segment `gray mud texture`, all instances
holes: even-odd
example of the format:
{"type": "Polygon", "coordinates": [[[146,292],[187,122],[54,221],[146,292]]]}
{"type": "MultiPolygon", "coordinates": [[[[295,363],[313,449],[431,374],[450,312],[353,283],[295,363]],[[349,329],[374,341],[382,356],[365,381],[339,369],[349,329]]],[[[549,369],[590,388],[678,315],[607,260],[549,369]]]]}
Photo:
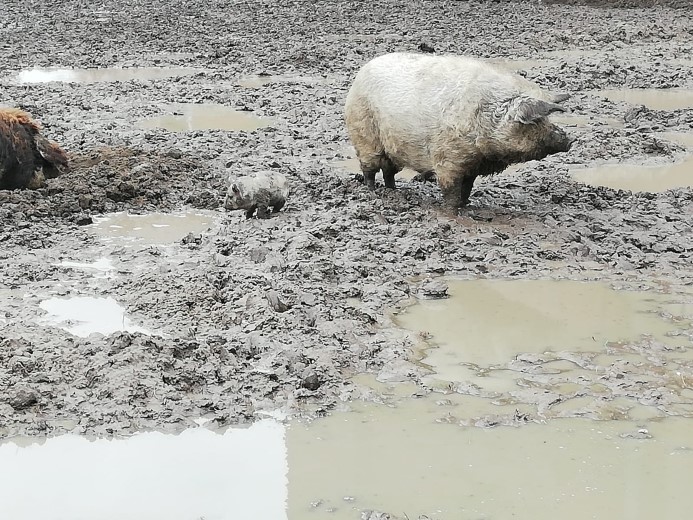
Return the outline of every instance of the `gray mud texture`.
{"type": "MultiPolygon", "coordinates": [[[[180,431],[202,415],[220,426],[253,421],[263,410],[315,416],[329,412],[340,402],[372,395],[351,381],[352,375],[369,371],[385,381],[420,381],[423,369],[408,357],[415,340],[392,325],[391,310],[407,304],[441,275],[505,278],[601,279],[631,289],[656,278],[661,287],[687,287],[693,279],[693,192],[689,187],[650,195],[585,186],[570,179],[568,168],[605,162],[666,163],[681,157],[684,148],[659,136],[662,131],[693,132],[693,109],[661,111],[609,101],[589,91],[613,87],[693,87],[693,50],[693,10],[687,1],[600,2],[600,10],[575,2],[254,1],[68,1],[4,0],[0,14],[0,104],[27,109],[70,154],[73,171],[35,191],[0,191],[0,435],[76,433],[125,435],[142,430],[180,431]],[[619,120],[621,126],[594,125],[566,129],[578,139],[571,150],[476,183],[469,206],[455,219],[440,213],[441,196],[436,184],[398,181],[398,190],[371,192],[333,164],[350,153],[341,110],[350,82],[359,67],[373,56],[392,51],[416,51],[423,42],[440,52],[491,58],[538,59],[547,51],[580,48],[592,53],[562,57],[520,72],[548,89],[572,93],[567,105],[574,114],[619,120]],[[112,211],[169,212],[194,209],[218,213],[217,224],[168,245],[108,241],[93,234],[92,218],[112,211]],[[125,308],[128,316],[153,334],[121,332],[82,338],[43,323],[42,299],[72,296],[111,296],[125,308]],[[215,103],[273,118],[273,126],[252,132],[144,130],[137,122],[170,112],[171,103],[215,103]],[[286,208],[268,220],[245,219],[243,213],[222,211],[226,175],[274,168],[288,177],[291,191],[286,208]],[[19,84],[17,73],[32,67],[192,67],[195,74],[149,81],[19,84]],[[106,277],[61,262],[89,262],[106,257],[114,267],[106,277]],[[284,75],[290,79],[254,87],[236,85],[239,77],[261,74],[284,75]]],[[[632,384],[629,396],[638,399],[638,385],[632,384]]]]}

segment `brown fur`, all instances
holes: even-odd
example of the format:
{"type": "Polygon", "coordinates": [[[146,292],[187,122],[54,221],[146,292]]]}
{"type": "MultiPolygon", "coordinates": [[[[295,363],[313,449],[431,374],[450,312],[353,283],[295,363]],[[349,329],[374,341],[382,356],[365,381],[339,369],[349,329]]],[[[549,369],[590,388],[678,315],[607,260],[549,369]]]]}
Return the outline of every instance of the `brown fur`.
{"type": "Polygon", "coordinates": [[[14,108],[1,108],[0,113],[0,189],[36,188],[41,186],[46,178],[54,178],[69,170],[69,164],[67,154],[56,143],[49,141],[41,135],[41,126],[24,111],[14,108]]]}

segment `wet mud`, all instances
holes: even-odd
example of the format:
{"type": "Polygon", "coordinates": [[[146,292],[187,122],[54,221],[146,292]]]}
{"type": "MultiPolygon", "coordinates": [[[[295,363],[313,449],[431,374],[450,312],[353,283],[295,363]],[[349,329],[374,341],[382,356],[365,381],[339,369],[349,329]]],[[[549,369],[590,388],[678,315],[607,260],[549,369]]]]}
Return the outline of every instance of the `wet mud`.
{"type": "MultiPolygon", "coordinates": [[[[353,377],[366,372],[383,382],[411,382],[427,393],[441,390],[424,384],[430,372],[414,355],[420,336],[398,327],[393,314],[420,299],[447,295],[440,278],[600,281],[618,290],[642,289],[686,299],[693,279],[693,190],[685,185],[651,194],[576,182],[570,171],[610,163],[671,164],[690,151],[663,133],[693,133],[693,110],[688,106],[655,106],[605,98],[598,91],[618,89],[693,89],[692,11],[684,1],[624,1],[594,10],[590,2],[479,2],[429,3],[386,1],[367,4],[341,1],[322,4],[273,2],[189,3],[176,0],[155,7],[132,1],[99,3],[98,8],[71,0],[54,10],[36,2],[7,1],[1,14],[4,58],[0,64],[0,104],[27,109],[69,153],[73,171],[32,191],[0,191],[0,436],[67,433],[127,435],[146,430],[180,432],[202,415],[218,427],[255,421],[261,411],[277,410],[302,417],[321,417],[350,400],[377,400],[379,394],[353,377]],[[365,60],[388,51],[415,51],[423,42],[441,53],[462,53],[495,60],[520,60],[519,73],[550,89],[572,94],[567,104],[576,122],[565,127],[577,139],[570,152],[525,164],[476,183],[469,206],[455,219],[441,213],[438,186],[397,177],[397,191],[367,191],[350,171],[342,107],[351,79],[365,60]],[[274,168],[288,177],[291,194],[283,211],[264,221],[222,211],[227,176],[274,168]],[[138,329],[80,336],[48,322],[44,302],[71,298],[112,298],[138,329]],[[217,213],[219,217],[170,240],[122,240],[94,231],[108,214],[193,213],[217,213]],[[142,128],[141,122],[167,114],[177,104],[219,105],[272,122],[254,129],[142,128]],[[149,67],[196,70],[195,74],[84,83],[79,81],[19,82],[23,70],[149,67]],[[594,52],[543,57],[543,50],[594,52]],[[239,80],[279,76],[282,81],[239,80]],[[42,16],[26,17],[27,8],[42,16]]],[[[619,356],[660,348],[657,342],[635,341],[626,349],[605,352],[612,400],[623,387],[628,398],[667,415],[692,415],[689,382],[685,378],[675,394],[656,390],[664,378],[656,361],[625,366],[619,356]],[[638,384],[652,370],[651,385],[638,384]]],[[[579,373],[564,379],[537,379],[516,395],[515,406],[544,405],[547,387],[573,384],[579,373]]],[[[574,363],[590,371],[592,357],[546,358],[538,354],[517,358],[526,372],[541,371],[547,363],[574,363]]],[[[584,416],[584,405],[561,410],[561,417],[584,416]]],[[[692,362],[682,359],[679,372],[689,378],[692,362]]],[[[681,338],[690,342],[689,324],[680,323],[681,338]]]]}

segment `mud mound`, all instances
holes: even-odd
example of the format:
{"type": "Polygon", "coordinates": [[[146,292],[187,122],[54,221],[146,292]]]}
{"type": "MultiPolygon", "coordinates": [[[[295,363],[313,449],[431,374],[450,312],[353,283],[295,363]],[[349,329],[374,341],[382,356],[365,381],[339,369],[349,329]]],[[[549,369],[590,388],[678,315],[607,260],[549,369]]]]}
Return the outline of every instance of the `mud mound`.
{"type": "Polygon", "coordinates": [[[82,155],[72,155],[71,160],[71,171],[61,177],[47,181],[45,187],[35,190],[0,191],[0,203],[7,217],[11,220],[19,218],[37,219],[53,217],[64,219],[84,219],[87,214],[128,210],[132,211],[167,210],[185,204],[204,209],[212,209],[219,206],[219,195],[223,187],[223,179],[195,158],[182,156],[179,152],[158,153],[124,148],[101,148],[82,155]]]}

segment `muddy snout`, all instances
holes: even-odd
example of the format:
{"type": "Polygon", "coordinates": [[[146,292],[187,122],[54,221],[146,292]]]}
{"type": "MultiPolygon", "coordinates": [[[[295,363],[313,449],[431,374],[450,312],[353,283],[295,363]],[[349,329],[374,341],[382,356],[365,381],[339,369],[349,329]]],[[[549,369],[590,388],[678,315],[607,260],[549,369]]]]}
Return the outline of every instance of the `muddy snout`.
{"type": "Polygon", "coordinates": [[[549,145],[551,149],[552,153],[566,152],[570,150],[571,147],[575,140],[575,138],[568,135],[563,129],[559,127],[554,125],[554,128],[551,133],[550,143],[549,145]]]}

